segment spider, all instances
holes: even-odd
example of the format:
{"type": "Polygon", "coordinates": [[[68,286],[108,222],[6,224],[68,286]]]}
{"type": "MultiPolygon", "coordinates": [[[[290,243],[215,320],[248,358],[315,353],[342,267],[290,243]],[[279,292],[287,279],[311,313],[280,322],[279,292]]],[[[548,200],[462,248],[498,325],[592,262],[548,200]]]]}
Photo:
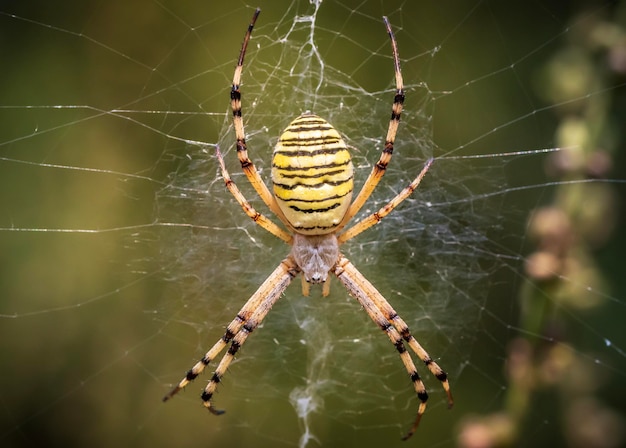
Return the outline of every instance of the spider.
{"type": "Polygon", "coordinates": [[[290,123],[280,137],[273,153],[271,176],[273,187],[273,195],[248,157],[242,116],[240,84],[247,45],[261,9],[256,9],[246,32],[235,71],[230,95],[238,159],[247,178],[263,201],[289,231],[285,230],[254,209],[232,180],[218,147],[216,153],[226,187],[247,214],[256,223],[291,246],[291,251],[240,310],[223,335],[207,353],[187,372],[185,376],[162,400],[167,401],[191,382],[230,344],[201,395],[204,406],[216,416],[224,412],[213,407],[212,398],[228,367],[252,331],[258,327],[289,284],[297,275],[302,274],[302,294],[308,297],[311,284],[322,284],[323,297],[329,294],[330,274],[334,274],[366,311],[369,316],[389,338],[399,353],[420,402],[415,419],[404,440],[413,435],[425,411],[428,394],[406,345],[414,352],[443,386],[450,408],[453,401],[446,374],[412,335],[407,325],[388,302],[339,250],[339,246],[379,222],[416,189],[432,164],[434,159],[428,160],[417,177],[384,207],[342,232],[344,228],[361,208],[381,179],[391,158],[405,96],[396,40],[387,18],[383,17],[392,48],[396,86],[391,116],[383,150],[360,192],[352,202],[353,182],[353,167],[347,147],[341,136],[326,120],[312,113],[304,113],[290,123]]]}

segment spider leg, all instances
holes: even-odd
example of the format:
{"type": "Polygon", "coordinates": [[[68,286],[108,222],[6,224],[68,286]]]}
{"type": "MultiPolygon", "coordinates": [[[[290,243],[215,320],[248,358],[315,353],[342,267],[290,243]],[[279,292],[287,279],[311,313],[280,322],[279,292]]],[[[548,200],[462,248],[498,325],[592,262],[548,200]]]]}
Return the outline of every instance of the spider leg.
{"type": "Polygon", "coordinates": [[[338,237],[338,243],[341,244],[351,239],[379,222],[392,211],[402,202],[406,199],[417,189],[425,175],[432,165],[434,159],[430,158],[426,163],[416,178],[406,187],[378,211],[363,219],[340,235],[338,237]]]}
{"type": "Polygon", "coordinates": [[[449,406],[452,406],[452,398],[446,374],[431,358],[411,334],[408,327],[382,295],[374,287],[345,257],[341,256],[334,269],[334,273],[347,289],[350,294],[361,304],[370,317],[388,336],[398,351],[405,367],[414,385],[415,390],[420,402],[415,420],[408,433],[404,436],[403,440],[410,438],[416,430],[425,411],[428,394],[412,359],[406,349],[403,341],[405,341],[424,363],[435,377],[441,381],[448,398],[449,406]]]}
{"type": "Polygon", "coordinates": [[[390,120],[384,146],[378,161],[377,161],[359,193],[350,206],[336,230],[341,230],[360,209],[372,193],[385,173],[387,166],[391,159],[393,153],[395,140],[403,108],[405,96],[403,88],[403,80],[400,67],[398,51],[396,40],[387,17],[383,17],[384,22],[391,41],[393,56],[396,85],[395,93],[390,120]]]}
{"type": "Polygon", "coordinates": [[[257,224],[266,230],[284,241],[288,244],[292,244],[292,236],[288,233],[279,227],[272,221],[263,215],[256,211],[246,199],[231,178],[229,173],[226,168],[224,160],[219,148],[216,148],[216,152],[220,166],[223,178],[227,188],[241,206],[246,214],[257,224]]]}
{"type": "Polygon", "coordinates": [[[384,314],[388,322],[392,324],[401,335],[403,339],[420,359],[428,368],[433,376],[440,380],[446,394],[449,408],[453,407],[453,401],[446,373],[441,368],[428,354],[411,333],[408,326],[391,305],[375,288],[350,262],[344,258],[339,262],[347,262],[343,268],[345,272],[361,283],[362,290],[367,293],[369,297],[380,311],[384,314]]]}
{"type": "Polygon", "coordinates": [[[237,155],[243,171],[251,184],[263,201],[278,218],[289,227],[288,221],[286,220],[275,199],[248,156],[242,113],[240,85],[243,70],[244,58],[254,25],[260,13],[260,9],[257,7],[246,32],[233,78],[230,96],[233,116],[233,123],[235,130],[237,155]]]}
{"type": "Polygon", "coordinates": [[[212,408],[210,400],[218,384],[233,358],[249,334],[258,326],[285,289],[296,275],[300,272],[294,261],[289,257],[283,260],[280,264],[250,298],[237,314],[235,318],[228,326],[224,334],[204,356],[187,372],[185,376],[168,394],[164,396],[163,401],[167,401],[185,387],[199,375],[211,361],[215,359],[224,348],[230,343],[232,344],[217,367],[213,376],[202,394],[204,405],[215,414],[223,413],[212,408]]]}

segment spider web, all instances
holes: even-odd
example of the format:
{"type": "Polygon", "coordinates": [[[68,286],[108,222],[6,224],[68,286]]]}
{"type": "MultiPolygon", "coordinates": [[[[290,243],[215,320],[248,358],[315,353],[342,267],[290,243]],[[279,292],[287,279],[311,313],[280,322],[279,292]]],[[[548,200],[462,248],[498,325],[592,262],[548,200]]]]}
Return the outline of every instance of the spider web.
{"type": "MultiPolygon", "coordinates": [[[[274,446],[366,446],[399,440],[413,419],[418,404],[394,347],[336,281],[327,299],[316,289],[304,299],[296,280],[242,349],[215,395],[215,405],[228,411],[220,419],[205,415],[198,396],[209,372],[164,406],[158,400],[218,338],[243,304],[289,250],[249,220],[224,187],[213,151],[220,146],[235,181],[256,208],[268,214],[238,169],[228,97],[236,56],[254,5],[240,3],[92,2],[58,11],[47,4],[0,6],[5,61],[0,130],[2,277],[2,352],[7,363],[2,380],[3,446],[28,446],[35,444],[167,446],[192,444],[274,446]]],[[[323,116],[340,131],[352,149],[358,189],[384,145],[394,88],[391,48],[380,16],[388,15],[398,41],[407,98],[393,158],[386,175],[356,220],[378,209],[413,179],[429,156],[436,161],[417,192],[377,226],[346,244],[343,252],[390,301],[434,359],[449,373],[457,405],[448,412],[440,383],[419,365],[431,398],[421,426],[411,442],[426,446],[476,446],[494,421],[498,430],[517,424],[517,443],[616,446],[623,442],[624,342],[619,327],[624,313],[623,282],[619,270],[623,237],[610,235],[618,220],[618,194],[623,191],[623,175],[601,176],[601,156],[597,176],[558,175],[585,144],[573,139],[582,102],[602,106],[607,124],[594,128],[594,145],[613,152],[619,167],[619,101],[624,93],[620,46],[624,11],[616,2],[597,2],[590,8],[527,2],[462,1],[415,5],[409,2],[297,2],[264,5],[246,55],[242,86],[244,118],[251,157],[267,182],[272,146],[292,118],[307,110],[323,116]],[[555,285],[536,284],[523,265],[536,246],[527,222],[533,210],[564,198],[585,203],[593,227],[578,230],[593,249],[571,260],[584,266],[558,274],[559,292],[539,294],[544,305],[533,304],[533,293],[555,285]],[[529,377],[519,365],[532,346],[539,352],[529,377]],[[515,398],[524,418],[498,419],[515,398]],[[589,74],[604,67],[603,85],[589,74]],[[550,89],[553,72],[568,74],[550,89]],[[528,395],[536,407],[518,403],[528,395]]]]}

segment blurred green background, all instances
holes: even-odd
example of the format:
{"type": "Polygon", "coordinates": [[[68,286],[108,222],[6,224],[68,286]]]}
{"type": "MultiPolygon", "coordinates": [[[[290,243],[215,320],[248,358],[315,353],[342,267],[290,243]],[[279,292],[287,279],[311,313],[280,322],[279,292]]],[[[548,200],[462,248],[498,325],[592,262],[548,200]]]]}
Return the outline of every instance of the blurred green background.
{"type": "MultiPolygon", "coordinates": [[[[224,188],[210,151],[219,143],[229,158],[230,171],[237,174],[227,97],[236,58],[253,6],[242,2],[159,1],[1,2],[0,7],[0,115],[0,352],[4,361],[0,386],[0,439],[3,446],[298,446],[398,446],[418,406],[396,352],[335,281],[330,299],[301,299],[298,285],[293,285],[241,352],[216,396],[216,405],[229,411],[218,419],[206,414],[197,395],[208,373],[166,405],[159,399],[221,334],[238,309],[286,253],[286,247],[251,224],[224,188]],[[299,419],[289,399],[297,391],[321,401],[306,419],[299,419]]],[[[373,200],[379,206],[417,173],[425,156],[439,157],[420,197],[346,248],[346,252],[407,320],[431,354],[449,371],[457,405],[448,412],[438,382],[423,372],[432,398],[420,429],[408,443],[423,446],[619,446],[624,443],[625,362],[623,248],[624,151],[621,133],[626,113],[623,85],[626,71],[625,8],[621,2],[572,1],[542,3],[456,0],[439,2],[323,2],[317,14],[315,35],[323,67],[305,43],[309,25],[295,27],[285,46],[280,41],[298,17],[314,13],[309,2],[258,1],[263,11],[249,49],[244,76],[244,112],[257,166],[268,167],[271,144],[292,118],[308,107],[327,117],[352,140],[361,183],[376,156],[391,104],[392,75],[389,45],[380,17],[387,14],[397,34],[407,92],[406,114],[392,166],[373,200]],[[503,157],[496,154],[558,147],[575,148],[558,153],[503,157]],[[486,160],[454,158],[487,154],[486,160]],[[435,203],[431,216],[424,204],[435,203]],[[537,263],[525,268],[525,257],[537,263]]],[[[250,198],[250,191],[239,174],[234,177],[250,198]]]]}

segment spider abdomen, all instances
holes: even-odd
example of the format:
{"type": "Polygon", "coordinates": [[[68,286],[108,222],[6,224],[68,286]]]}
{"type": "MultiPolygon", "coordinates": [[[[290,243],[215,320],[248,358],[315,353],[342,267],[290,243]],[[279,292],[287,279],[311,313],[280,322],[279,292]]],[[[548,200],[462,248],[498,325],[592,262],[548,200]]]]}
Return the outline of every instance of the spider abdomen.
{"type": "Polygon", "coordinates": [[[313,114],[303,114],[291,122],[280,137],[273,154],[272,169],[273,190],[279,206],[284,215],[296,232],[311,235],[320,235],[330,233],[342,220],[351,202],[353,187],[353,168],[349,152],[344,141],[334,127],[321,117],[313,114]]]}

